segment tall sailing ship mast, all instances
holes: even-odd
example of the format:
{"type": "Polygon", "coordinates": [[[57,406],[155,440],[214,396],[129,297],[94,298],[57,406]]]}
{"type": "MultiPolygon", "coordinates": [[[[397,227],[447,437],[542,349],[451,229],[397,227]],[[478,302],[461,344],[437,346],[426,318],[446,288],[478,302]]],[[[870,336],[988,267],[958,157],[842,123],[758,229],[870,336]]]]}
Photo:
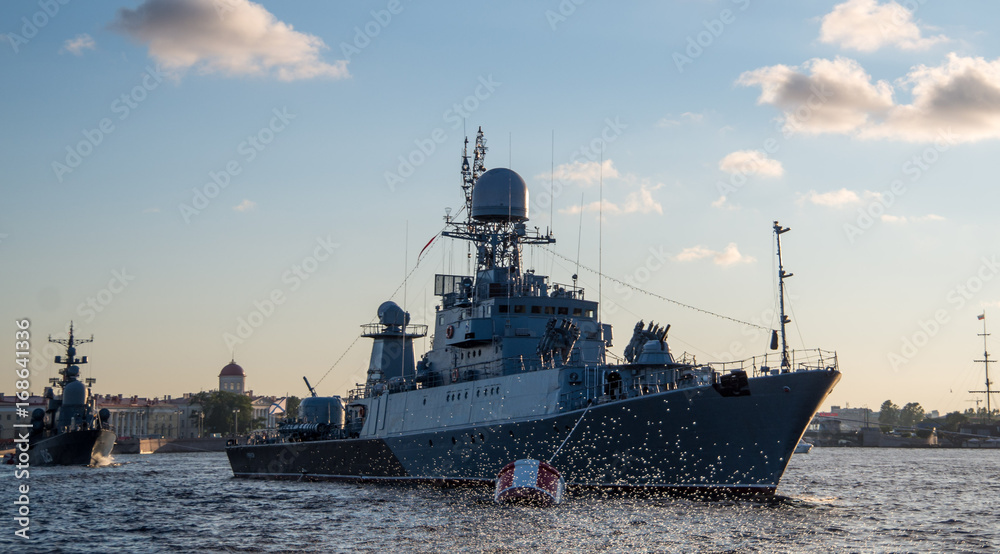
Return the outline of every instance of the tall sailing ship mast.
{"type": "Polygon", "coordinates": [[[975,360],[975,362],[984,364],[985,380],[985,390],[968,391],[973,394],[984,394],[986,402],[986,421],[989,422],[992,416],[991,405],[991,395],[1000,393],[1000,391],[991,390],[991,381],[989,375],[989,364],[993,362],[989,356],[987,345],[987,337],[990,335],[987,332],[986,325],[985,310],[978,318],[983,321],[983,333],[979,334],[984,339],[984,355],[982,360],[975,360]]]}

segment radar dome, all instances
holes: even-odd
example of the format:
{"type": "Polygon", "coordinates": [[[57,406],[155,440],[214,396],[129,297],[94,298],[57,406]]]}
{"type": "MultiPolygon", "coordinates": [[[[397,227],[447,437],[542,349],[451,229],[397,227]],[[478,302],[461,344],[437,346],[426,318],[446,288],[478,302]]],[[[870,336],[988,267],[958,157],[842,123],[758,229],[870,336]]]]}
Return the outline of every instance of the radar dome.
{"type": "Polygon", "coordinates": [[[482,221],[514,221],[519,222],[528,220],[528,191],[525,181],[515,172],[506,168],[494,168],[482,174],[476,182],[472,193],[472,218],[482,221]]]}
{"type": "Polygon", "coordinates": [[[394,302],[390,301],[386,301],[379,306],[377,313],[380,323],[384,325],[392,325],[403,326],[408,324],[409,316],[394,302]]]}

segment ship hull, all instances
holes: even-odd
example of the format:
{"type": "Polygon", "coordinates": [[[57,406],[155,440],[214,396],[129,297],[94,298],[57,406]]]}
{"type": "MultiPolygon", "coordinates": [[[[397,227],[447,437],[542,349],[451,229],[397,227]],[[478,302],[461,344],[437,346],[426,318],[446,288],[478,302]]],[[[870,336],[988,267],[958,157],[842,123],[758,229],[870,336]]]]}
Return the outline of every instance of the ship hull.
{"type": "Polygon", "coordinates": [[[109,457],[116,438],[115,433],[102,429],[92,429],[58,434],[31,442],[28,451],[32,465],[46,466],[59,465],[97,465],[109,457]]]}
{"type": "Polygon", "coordinates": [[[493,484],[498,471],[510,461],[527,458],[548,460],[565,439],[566,443],[552,461],[570,488],[666,489],[673,491],[714,491],[734,493],[773,494],[788,461],[813,415],[840,377],[839,371],[804,371],[749,379],[749,395],[725,396],[710,386],[681,389],[595,405],[589,408],[547,415],[367,438],[230,446],[226,451],[236,478],[299,479],[401,480],[493,484]]]}

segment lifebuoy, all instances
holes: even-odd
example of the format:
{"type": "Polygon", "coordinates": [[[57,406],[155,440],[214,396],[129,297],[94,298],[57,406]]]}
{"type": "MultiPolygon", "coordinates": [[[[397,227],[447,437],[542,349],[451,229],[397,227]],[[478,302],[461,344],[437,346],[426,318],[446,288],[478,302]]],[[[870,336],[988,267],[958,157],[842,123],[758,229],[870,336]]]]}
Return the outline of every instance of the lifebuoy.
{"type": "Polygon", "coordinates": [[[450,325],[446,328],[446,338],[451,339],[454,335],[454,327],[450,325]]]}
{"type": "Polygon", "coordinates": [[[459,375],[459,371],[457,367],[452,369],[452,375],[451,373],[452,381],[453,383],[458,381],[459,375]]]}

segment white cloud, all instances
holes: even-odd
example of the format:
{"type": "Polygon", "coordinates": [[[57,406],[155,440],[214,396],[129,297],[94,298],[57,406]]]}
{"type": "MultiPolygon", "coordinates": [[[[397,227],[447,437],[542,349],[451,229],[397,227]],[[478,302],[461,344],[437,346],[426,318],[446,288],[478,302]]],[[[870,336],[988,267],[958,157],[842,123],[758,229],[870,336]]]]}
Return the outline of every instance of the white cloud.
{"type": "Polygon", "coordinates": [[[887,223],[901,224],[912,223],[919,223],[931,221],[945,221],[944,217],[934,214],[929,214],[925,216],[910,217],[900,216],[896,216],[888,214],[883,214],[880,218],[882,222],[887,223]]]}
{"type": "Polygon", "coordinates": [[[712,258],[713,263],[720,266],[729,266],[744,263],[752,263],[756,261],[755,258],[741,254],[738,250],[736,243],[729,243],[722,252],[712,250],[700,245],[684,249],[682,252],[675,256],[675,260],[681,262],[687,262],[707,258],[712,258]]]}
{"type": "Polygon", "coordinates": [[[841,207],[859,203],[861,202],[861,197],[855,192],[842,187],[841,189],[824,193],[819,193],[815,191],[810,191],[804,198],[812,204],[831,207],[841,207]]]}
{"type": "Polygon", "coordinates": [[[710,204],[715,208],[729,210],[737,210],[741,208],[727,202],[727,198],[724,194],[710,204]]]}
{"type": "MultiPolygon", "coordinates": [[[[656,124],[657,126],[662,128],[679,126],[684,122],[678,119],[674,119],[670,113],[665,117],[660,119],[656,124]]],[[[693,123],[701,123],[704,118],[704,113],[684,112],[680,115],[680,119],[687,120],[693,123]]]]}
{"type": "Polygon", "coordinates": [[[858,128],[868,122],[870,115],[886,113],[893,105],[891,84],[881,81],[872,85],[871,78],[856,61],[838,56],[835,60],[811,59],[798,68],[781,65],[766,67],[743,73],[736,83],[746,86],[760,85],[762,91],[757,104],[770,104],[784,110],[784,131],[791,133],[848,132],[858,128]]]}
{"type": "Polygon", "coordinates": [[[754,174],[769,177],[780,177],[784,172],[782,164],[778,160],[769,159],[764,152],[756,150],[743,150],[730,153],[723,158],[719,163],[720,169],[731,174],[741,173],[745,175],[754,174]]]}
{"type": "Polygon", "coordinates": [[[137,42],[148,44],[149,54],[167,70],[178,72],[191,68],[203,73],[217,73],[230,76],[273,76],[285,81],[318,77],[343,78],[349,77],[346,60],[327,63],[320,58],[320,52],[328,47],[320,38],[293,30],[292,26],[280,21],[263,7],[248,0],[147,0],[135,9],[121,8],[110,27],[127,35],[137,42]]]}
{"type": "Polygon", "coordinates": [[[838,45],[842,47],[863,52],[872,52],[886,46],[894,46],[903,50],[924,50],[934,45],[948,40],[946,36],[922,37],[922,30],[913,19],[913,13],[896,2],[889,2],[881,5],[875,0],[850,0],[834,7],[832,12],[823,17],[820,33],[821,42],[838,45]]]}
{"type": "Polygon", "coordinates": [[[873,138],[892,138],[903,137],[903,140],[924,141],[939,140],[945,129],[956,141],[973,141],[992,138],[1000,138],[1000,59],[989,61],[982,58],[961,57],[953,53],[948,55],[948,62],[936,67],[916,66],[901,83],[912,86],[913,100],[911,104],[893,107],[882,126],[865,130],[864,135],[873,138]]]}
{"type": "MultiPolygon", "coordinates": [[[[598,184],[601,178],[603,168],[603,178],[607,179],[611,179],[619,177],[619,172],[614,168],[612,160],[608,159],[603,161],[603,166],[601,162],[591,161],[578,161],[560,165],[555,168],[554,173],[554,178],[560,181],[588,185],[598,184]]],[[[538,174],[535,179],[549,180],[549,174],[538,174]]]]}
{"type": "Polygon", "coordinates": [[[63,47],[60,52],[68,52],[78,56],[82,56],[84,50],[88,49],[93,50],[97,47],[94,39],[87,33],[81,34],[72,39],[69,39],[64,42],[63,47]]]}
{"type": "Polygon", "coordinates": [[[239,205],[233,207],[233,210],[240,212],[244,212],[249,211],[255,208],[256,203],[245,198],[239,205]]]}
{"type": "Polygon", "coordinates": [[[989,61],[982,58],[964,57],[951,53],[942,65],[931,67],[922,65],[912,68],[905,78],[899,80],[900,85],[912,88],[912,104],[897,104],[893,99],[893,87],[883,80],[875,84],[856,61],[843,58],[832,60],[811,59],[800,67],[771,66],[744,73],[737,82],[743,85],[759,85],[762,91],[757,104],[771,104],[783,110],[785,133],[842,133],[865,139],[885,139],[912,142],[969,142],[1000,137],[1000,59],[989,61]]]}
{"type": "MultiPolygon", "coordinates": [[[[663,214],[662,205],[652,197],[651,191],[660,187],[650,188],[644,184],[639,190],[630,192],[622,203],[614,203],[604,198],[603,205],[603,212],[605,216],[609,215],[644,214],[654,213],[663,214]]],[[[595,201],[581,206],[574,206],[560,210],[560,213],[577,214],[582,211],[596,213],[601,212],[602,206],[600,201],[595,201]]]]}

